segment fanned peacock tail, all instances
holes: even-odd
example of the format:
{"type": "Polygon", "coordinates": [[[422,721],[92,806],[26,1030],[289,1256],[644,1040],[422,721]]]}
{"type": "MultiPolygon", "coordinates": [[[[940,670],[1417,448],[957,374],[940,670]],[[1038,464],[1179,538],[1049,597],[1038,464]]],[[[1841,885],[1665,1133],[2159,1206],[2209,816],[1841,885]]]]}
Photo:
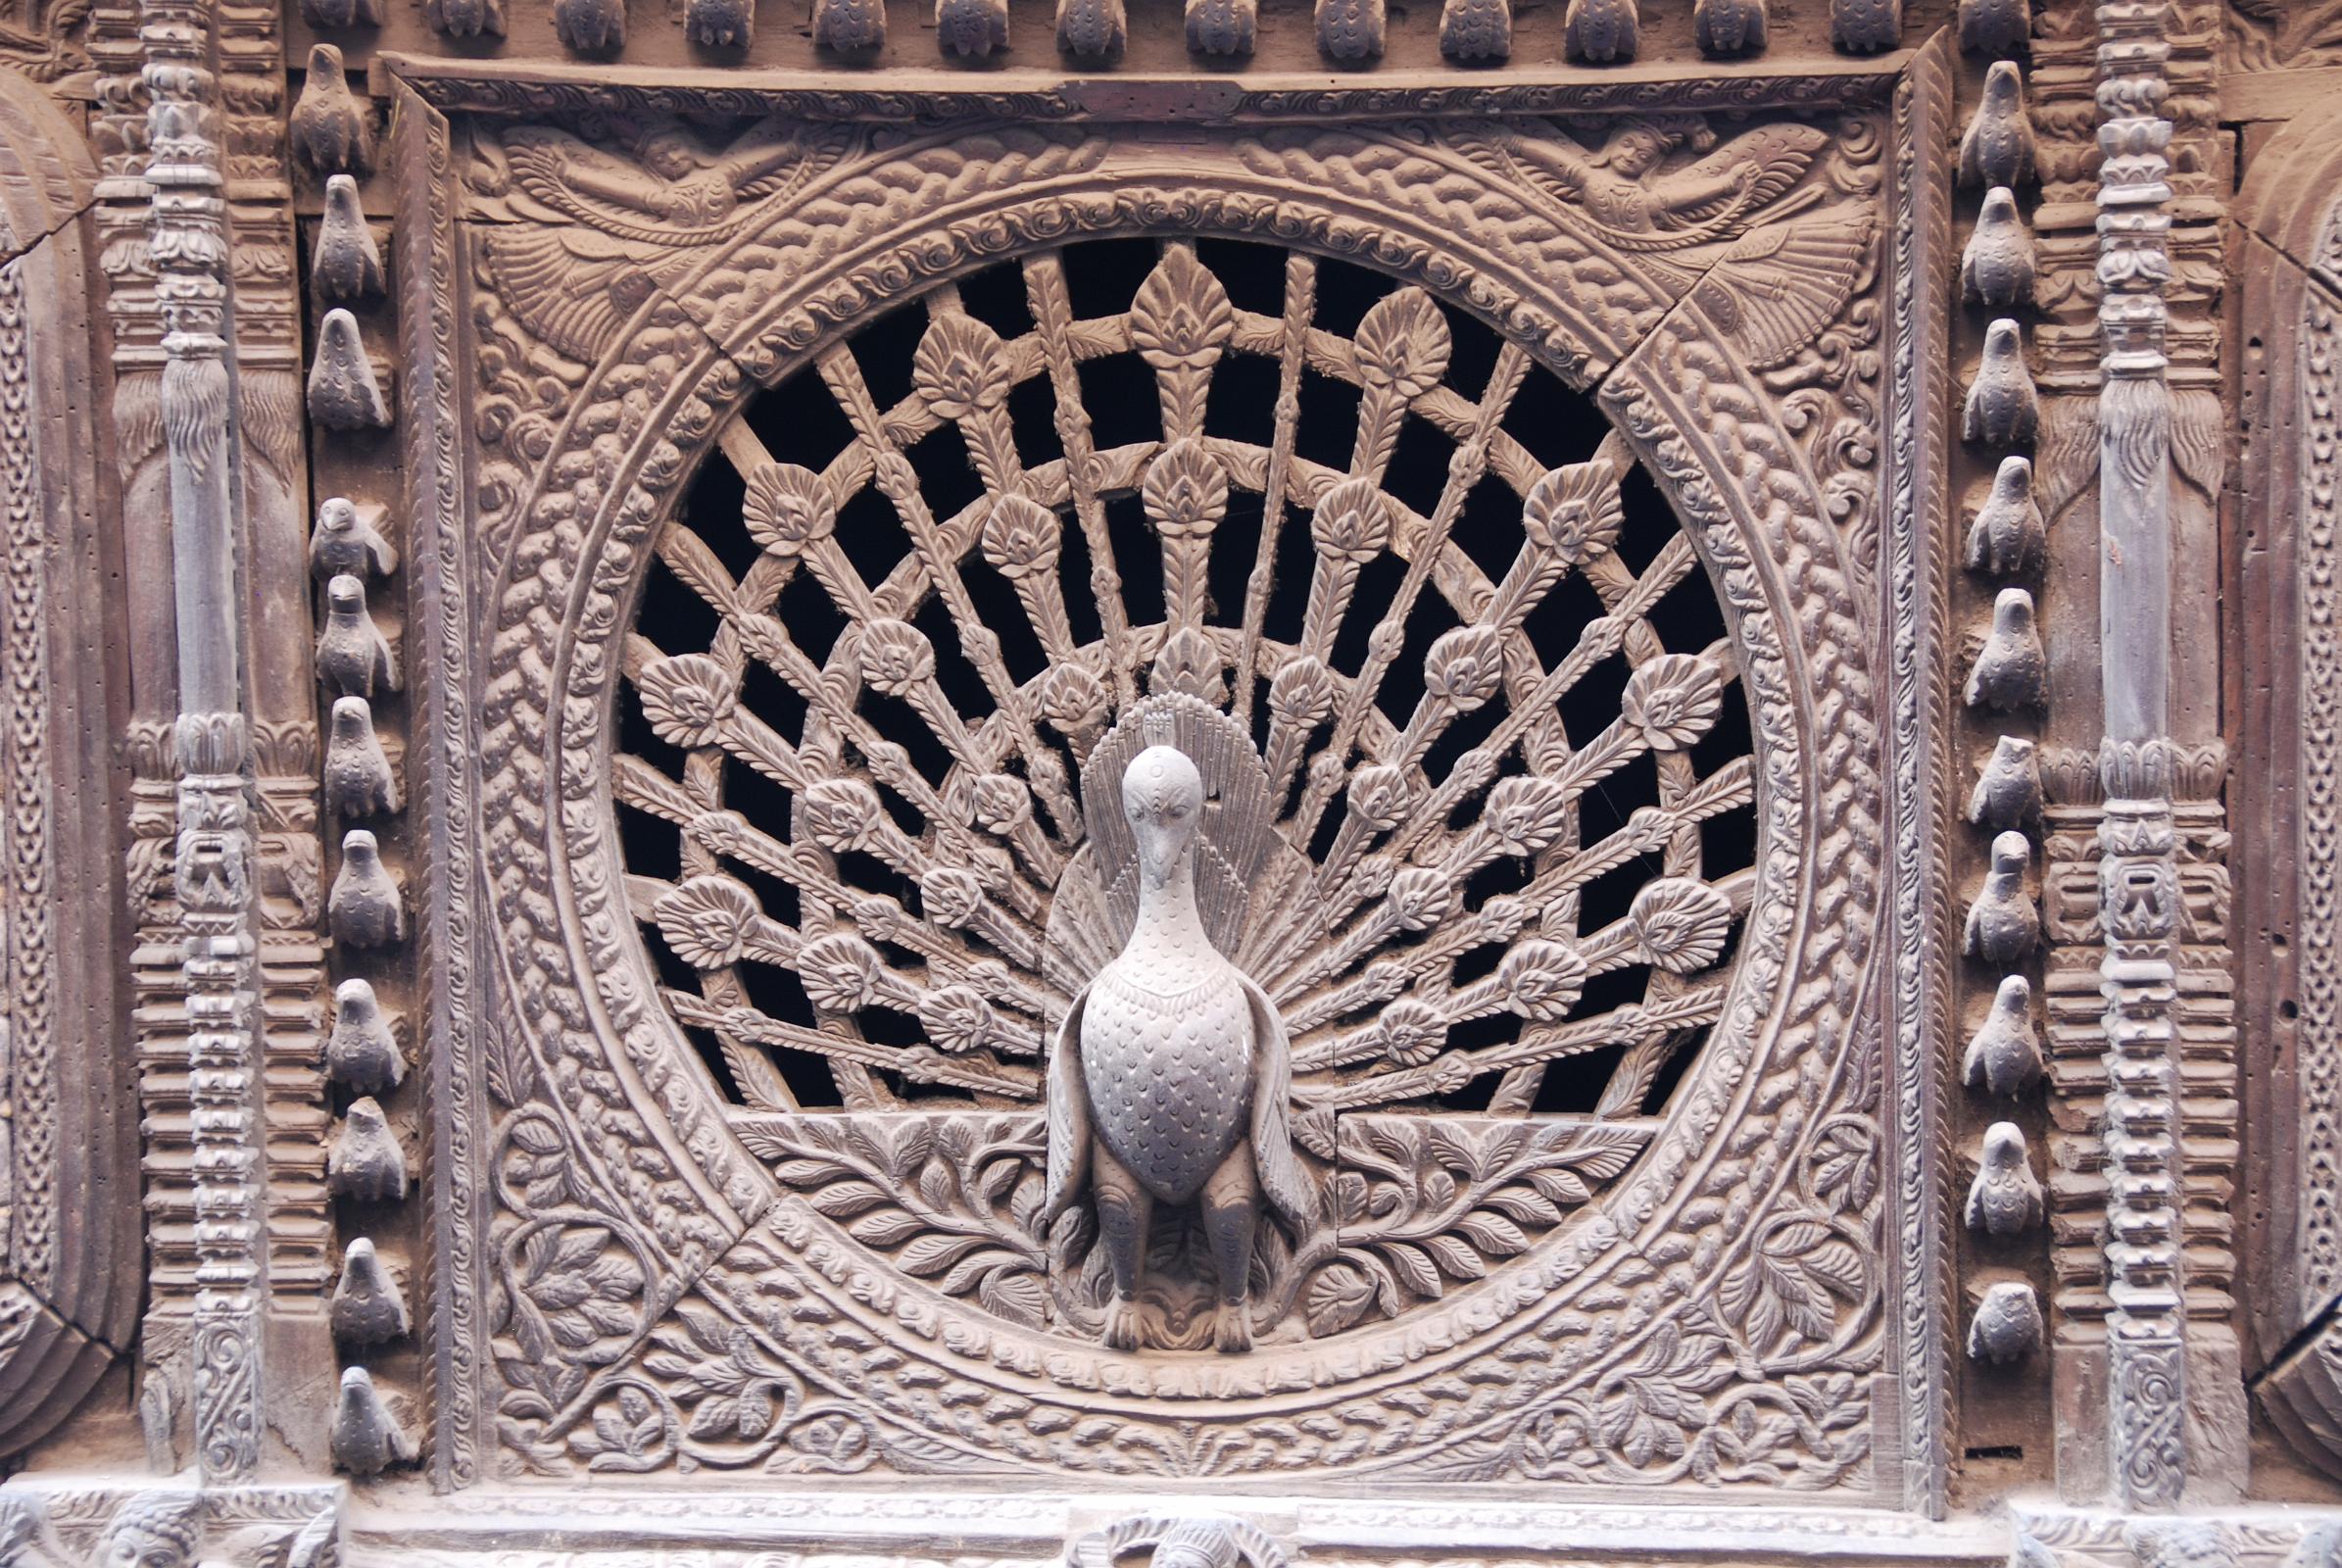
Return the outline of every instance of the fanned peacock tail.
{"type": "Polygon", "coordinates": [[[1176,697],[1200,746],[1224,748],[1205,835],[1243,914],[1226,945],[1288,1018],[1301,1113],[1440,1103],[1514,1114],[1547,1106],[1556,1062],[1598,1062],[1595,1115],[1641,1115],[1670,1065],[1718,1018],[1751,880],[1745,840],[1756,784],[1729,642],[1692,548],[1596,414],[1511,342],[1389,279],[1352,330],[1337,330],[1320,287],[1364,275],[1306,255],[1226,246],[1228,281],[1191,244],[1173,241],[1113,312],[1077,313],[1087,252],[1042,252],[922,297],[908,353],[895,321],[834,346],[721,436],[720,455],[657,545],[661,569],[625,647],[624,751],[613,763],[633,912],[653,932],[675,1017],[708,1043],[750,1109],[883,1108],[944,1096],[999,1108],[1038,1101],[1043,1046],[1090,970],[1111,952],[1112,858],[1092,842],[1082,772],[1120,722],[1176,697]]]}

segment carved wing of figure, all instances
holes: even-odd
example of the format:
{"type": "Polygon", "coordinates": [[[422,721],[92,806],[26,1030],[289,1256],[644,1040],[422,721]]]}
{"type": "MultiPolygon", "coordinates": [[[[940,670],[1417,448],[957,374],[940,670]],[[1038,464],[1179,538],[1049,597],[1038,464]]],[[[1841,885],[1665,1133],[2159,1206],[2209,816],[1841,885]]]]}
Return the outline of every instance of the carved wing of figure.
{"type": "Polygon", "coordinates": [[[1736,349],[1754,369],[1771,369],[1792,359],[1839,315],[1863,275],[1874,230],[1867,214],[1858,214],[1834,224],[1822,218],[1792,225],[1769,225],[1735,242],[1689,292],[1718,327],[1732,335],[1736,349]]]}
{"type": "MultiPolygon", "coordinates": [[[[1246,975],[1242,981],[1250,1008],[1255,1039],[1254,1090],[1250,1118],[1251,1149],[1260,1185],[1272,1202],[1299,1234],[1305,1232],[1316,1216],[1316,1196],[1294,1153],[1288,1127],[1292,1087],[1291,1046],[1288,1030],[1277,1008],[1257,983],[1246,975]]],[[[1052,1169],[1056,1151],[1052,1144],[1052,1169]]]]}
{"type": "Polygon", "coordinates": [[[549,231],[518,225],[482,225],[488,264],[504,306],[539,340],[570,358],[591,364],[600,358],[656,284],[658,265],[672,253],[612,240],[590,230],[572,228],[549,231]]]}
{"type": "Polygon", "coordinates": [[[1661,227],[1675,230],[1679,239],[1712,240],[1783,196],[1801,179],[1832,138],[1827,131],[1802,123],[1766,125],[1734,137],[1696,162],[1653,179],[1661,227]]]}
{"type": "Polygon", "coordinates": [[[841,133],[821,130],[803,138],[761,126],[738,138],[719,156],[697,147],[685,152],[678,137],[669,153],[692,166],[680,174],[663,173],[621,159],[565,132],[530,127],[509,131],[501,142],[512,184],[528,202],[611,238],[665,250],[703,247],[732,237],[757,219],[756,204],[794,190],[836,158],[841,133]]]}
{"type": "Polygon", "coordinates": [[[1043,1224],[1052,1221],[1078,1197],[1086,1182],[1091,1154],[1092,1117],[1079,1051],[1084,1010],[1089,994],[1086,987],[1073,1001],[1051,1044],[1046,1086],[1048,1152],[1043,1224]]]}

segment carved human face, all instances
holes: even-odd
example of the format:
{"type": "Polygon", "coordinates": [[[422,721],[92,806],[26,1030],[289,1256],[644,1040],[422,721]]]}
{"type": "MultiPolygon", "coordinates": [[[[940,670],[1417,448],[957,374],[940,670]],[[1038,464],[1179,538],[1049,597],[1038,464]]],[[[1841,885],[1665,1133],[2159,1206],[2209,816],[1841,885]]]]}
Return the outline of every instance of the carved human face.
{"type": "Polygon", "coordinates": [[[1142,869],[1149,886],[1166,886],[1188,852],[1200,817],[1203,801],[1201,778],[1193,760],[1175,748],[1158,744],[1140,753],[1126,770],[1123,782],[1123,807],[1138,844],[1142,869]]]}
{"type": "Polygon", "coordinates": [[[1616,172],[1627,178],[1637,178],[1655,167],[1659,160],[1661,148],[1658,138],[1642,132],[1631,131],[1622,135],[1611,153],[1611,165],[1616,172]]]}

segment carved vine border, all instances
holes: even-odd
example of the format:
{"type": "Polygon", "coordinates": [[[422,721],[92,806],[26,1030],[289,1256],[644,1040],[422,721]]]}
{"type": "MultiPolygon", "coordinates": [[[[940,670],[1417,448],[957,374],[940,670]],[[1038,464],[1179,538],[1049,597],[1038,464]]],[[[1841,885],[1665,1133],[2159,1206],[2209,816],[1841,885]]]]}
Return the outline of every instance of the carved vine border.
{"type": "MultiPolygon", "coordinates": [[[[1826,1114],[1840,1095],[1876,1108],[1887,1078],[1906,1106],[1894,1137],[1893,1210],[1901,1242],[1895,1260],[1894,1375],[1906,1389],[1899,1423],[1908,1444],[1872,1480],[1889,1489],[1911,1459],[1924,1472],[1939,1472],[1942,1414],[1940,1281],[1929,1279],[1930,1235],[1939,1226],[1927,1126],[1942,1034],[1939,988],[1927,974],[1940,949],[1941,889],[1934,884],[1933,829],[1941,811],[1942,781],[1927,741],[1936,694],[1930,631],[1939,627],[1941,596],[1928,571],[1941,512],[1931,484],[1940,459],[1929,446],[1900,451],[1889,461],[1886,512],[1866,537],[1883,540],[1884,561],[1860,563],[1860,577],[1879,582],[1883,607],[1858,603],[1833,562],[1843,547],[1819,511],[1819,492],[1796,441],[1776,425],[1770,403],[1719,348],[1722,333],[1683,306],[1632,349],[1601,389],[1603,401],[1666,482],[1681,511],[1699,527],[1728,597],[1746,625],[1745,646],[1785,649],[1797,646],[1767,628],[1798,606],[1846,636],[1848,628],[1893,626],[1906,659],[1890,675],[1890,702],[1878,705],[1853,650],[1826,647],[1808,668],[1756,657],[1748,675],[1751,696],[1782,742],[1771,751],[1770,829],[1782,867],[1805,879],[1821,874],[1850,920],[1833,957],[1778,998],[1808,1020],[1798,1039],[1857,1070],[1854,1081],[1830,1090],[1829,1060],[1801,1069],[1794,1055],[1773,1061],[1768,1082],[1723,1050],[1675,1118],[1674,1143],[1550,1253],[1543,1281],[1521,1280],[1549,1326],[1561,1301],[1549,1285],[1584,1291],[1599,1269],[1579,1267],[1609,1245],[1614,1258],[1630,1251],[1643,1280],[1617,1353],[1576,1381],[1614,1403],[1647,1404],[1642,1389],[1683,1351],[1683,1328],[1665,1307],[1682,1304],[1685,1285],[1669,1283],[1646,1251],[1661,1247],[1682,1210],[1681,1179],[1689,1160],[1685,1138],[1704,1139],[1734,1095],[1786,1093],[1798,1106],[1796,1129],[1781,1134],[1791,1153],[1821,1154],[1841,1172],[1879,1158],[1875,1126],[1865,1133],[1871,1145],[1843,1158],[1830,1155],[1829,1138],[1852,1136],[1864,1121],[1826,1114]],[[1892,996],[1878,995],[1862,910],[1878,906],[1881,870],[1863,863],[1868,830],[1839,831],[1824,874],[1798,867],[1792,852],[1823,803],[1806,798],[1809,780],[1836,780],[1829,807],[1876,817],[1886,802],[1874,780],[1881,745],[1893,746],[1897,801],[1889,812],[1894,836],[1892,996]],[[1710,487],[1709,475],[1739,471],[1751,458],[1782,474],[1774,491],[1808,498],[1787,506],[1792,586],[1738,553],[1734,507],[1710,487]],[[1820,683],[1844,685],[1833,728],[1821,736],[1815,764],[1799,769],[1784,739],[1797,731],[1796,703],[1820,683]],[[1742,422],[1680,415],[1727,387],[1742,422]],[[1638,1245],[1620,1249],[1615,1210],[1640,1229],[1638,1245]],[[1893,735],[1884,742],[1868,728],[1871,714],[1885,713],[1893,735]],[[1899,1051],[1891,1071],[1859,1042],[1899,1051]],[[1721,1097],[1715,1092],[1736,1072],[1740,1088],[1721,1097]]],[[[1000,254],[1088,232],[1177,229],[1272,235],[1337,253],[1353,252],[1490,315],[1551,364],[1581,374],[1588,358],[1584,330],[1572,333],[1503,281],[1503,269],[1460,267],[1425,241],[1394,240],[1342,216],[1309,213],[1311,204],[1227,190],[1134,189],[1125,183],[1052,212],[996,201],[987,213],[861,265],[820,291],[804,274],[791,274],[805,303],[792,312],[764,312],[756,331],[734,330],[706,307],[658,296],[645,305],[613,365],[588,380],[601,394],[572,396],[549,442],[522,453],[532,473],[507,496],[492,477],[482,487],[491,549],[502,514],[531,513],[519,543],[533,562],[547,540],[587,568],[563,580],[584,595],[574,610],[548,622],[535,597],[544,584],[508,576],[497,590],[505,613],[562,631],[543,673],[568,684],[540,713],[554,752],[547,801],[562,820],[548,849],[569,859],[554,895],[567,902],[566,927],[587,932],[595,953],[572,952],[571,972],[596,971],[597,990],[561,995],[561,976],[546,971],[518,982],[535,1008],[568,1008],[571,1026],[551,1055],[538,1056],[509,1011],[487,1028],[476,1010],[486,999],[453,989],[433,1005],[451,1046],[480,1040],[477,1060],[452,1059],[433,1073],[459,1100],[499,1077],[524,1102],[546,1094],[514,1082],[552,1074],[559,1112],[532,1109],[501,1131],[509,1153],[515,1128],[534,1122],[550,1150],[572,1150],[603,1194],[632,1192],[633,1198],[567,1216],[542,1214],[528,1225],[574,1223],[605,1232],[605,1257],[620,1275],[637,1270],[627,1310],[640,1314],[633,1345],[676,1308],[674,1288],[706,1275],[772,1200],[761,1172],[739,1155],[704,1089],[689,1071],[673,1072],[672,1027],[650,1005],[627,956],[632,933],[609,887],[602,799],[608,683],[615,674],[602,646],[623,622],[634,564],[667,502],[723,420],[754,391],[743,366],[769,382],[838,322],[1000,254]],[[612,1133],[607,1158],[585,1153],[588,1124],[612,1133]],[[659,1102],[652,1126],[639,1122],[636,1097],[659,1102]],[[618,1056],[597,1058],[604,1038],[623,1042],[618,1056]],[[706,335],[720,332],[734,351],[728,358],[706,335]],[[549,475],[570,480],[567,490],[545,488],[549,475]],[[659,398],[640,395],[653,384],[669,389],[659,398]],[[578,523],[588,521],[593,539],[578,537],[578,523]]],[[[890,1350],[938,1359],[934,1376],[992,1378],[1004,1397],[1029,1401],[1064,1374],[1045,1363],[1048,1348],[972,1343],[966,1323],[951,1324],[946,1351],[921,1351],[913,1339],[939,1330],[933,1306],[854,1278],[852,1254],[802,1205],[784,1204],[764,1230],[757,1249],[808,1290],[870,1308],[869,1332],[890,1350]],[[803,1248],[805,1264],[784,1262],[803,1248]]],[[[1910,338],[1940,267],[1930,260],[1926,166],[1937,141],[1926,129],[1940,118],[1942,61],[1924,56],[1914,67],[1895,119],[1898,157],[1888,306],[1894,318],[1888,412],[1898,428],[1935,430],[1913,416],[1940,401],[1941,389],[1928,385],[1937,358],[1914,351],[1910,338]]],[[[461,1158],[445,1132],[436,1166],[446,1258],[484,1258],[495,1244],[476,1229],[484,1222],[473,1158],[461,1158]]],[[[472,430],[472,462],[452,465],[444,443],[430,466],[417,465],[416,514],[453,540],[468,533],[460,514],[461,471],[475,471],[505,434],[494,426],[472,430]]],[[[476,1268],[447,1276],[437,1292],[440,1340],[452,1366],[464,1356],[477,1366],[485,1282],[476,1268]]],[[[443,292],[462,265],[443,207],[414,237],[436,254],[407,272],[425,296],[412,318],[448,322],[465,318],[443,292]]],[[[464,699],[479,633],[464,619],[456,581],[440,589],[436,678],[464,699]]],[[[472,1391],[442,1406],[443,1461],[452,1480],[476,1475],[487,1417],[464,1418],[472,1391]]],[[[407,189],[448,188],[445,129],[434,122],[402,141],[407,189]]],[[[429,892],[434,929],[460,940],[473,892],[460,872],[464,849],[429,892]]],[[[1797,1172],[1797,1158],[1775,1155],[1763,1175],[1734,1201],[1761,1215],[1797,1172]]],[[[1808,901],[1772,900],[1776,928],[1751,932],[1750,948],[1781,950],[1801,933],[1780,926],[1779,915],[1808,901]]],[[[1441,1335],[1466,1355],[1490,1326],[1484,1301],[1476,1324],[1469,1310],[1441,1335]]],[[[834,1321],[787,1346],[812,1367],[838,1337],[834,1321]]],[[[481,672],[489,685],[530,680],[526,659],[506,653],[481,672]]],[[[1070,1456],[1034,1421],[1032,1462],[1063,1465],[1070,1456]]],[[[1745,989],[1734,1009],[1734,1034],[1744,1043],[1759,1031],[1757,1010],[1745,989]]],[[[1765,1225],[1746,1220],[1716,1259],[1763,1240],[1765,1225]]],[[[836,1384],[869,1396],[866,1367],[834,1369],[836,1384]]],[[[497,918],[528,924],[523,899],[496,901],[497,918]]],[[[471,575],[459,550],[437,562],[438,572],[471,575]]],[[[1141,1420],[1160,1410],[1113,1399],[1123,1420],[1141,1420]]],[[[415,378],[444,401],[457,389],[436,374],[415,378]]],[[[478,784],[458,767],[448,770],[451,797],[478,784]]],[[[606,1381],[614,1420],[626,1411],[618,1384],[606,1381]]],[[[1786,1017],[1777,1015],[1761,1036],[1776,1043],[1784,1038],[1786,1017]]],[[[471,719],[468,701],[455,700],[447,711],[461,723],[471,719]]],[[[1915,1477],[1912,1500],[1927,1503],[1932,1483],[1915,1477]]],[[[1398,1406],[1379,1412],[1403,1428],[1413,1418],[1398,1406]]],[[[472,1123],[453,1135],[486,1142],[484,1129],[472,1123]]],[[[1455,1448],[1458,1433],[1434,1429],[1426,1434],[1455,1448]]],[[[727,1271],[716,1266],[707,1283],[722,1295],[727,1271]]],[[[767,255],[754,258],[757,273],[777,275],[767,255]]],[[[1076,1410],[1100,1403],[1095,1393],[1072,1402],[1076,1410]]],[[[734,1301],[731,1315],[746,1325],[753,1317],[734,1301]]],[[[1867,1471],[1860,1460],[1831,1481],[1867,1471]]],[[[744,285],[737,271],[715,290],[744,285]]],[[[721,264],[701,273],[701,285],[721,271],[721,264]]],[[[500,1186],[514,1174],[508,1165],[497,1172],[500,1186]]],[[[967,1462],[965,1451],[938,1458],[967,1462]]]]}

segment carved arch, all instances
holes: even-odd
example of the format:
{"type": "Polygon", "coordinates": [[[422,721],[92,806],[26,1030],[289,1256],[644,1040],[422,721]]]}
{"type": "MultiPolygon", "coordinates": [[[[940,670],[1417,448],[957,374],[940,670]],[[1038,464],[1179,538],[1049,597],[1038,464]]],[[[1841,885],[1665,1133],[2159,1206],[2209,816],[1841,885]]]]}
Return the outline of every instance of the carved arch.
{"type": "MultiPolygon", "coordinates": [[[[1930,1022],[1889,995],[1883,954],[1926,952],[1941,913],[1924,891],[1888,902],[1890,833],[1926,847],[1940,786],[1883,695],[1893,636],[1927,691],[1935,597],[1922,574],[1881,582],[1878,539],[1927,526],[1926,453],[1899,459],[1888,485],[1833,493],[1782,394],[1732,352],[1731,294],[1670,291],[1565,211],[1548,212],[1444,138],[1355,129],[1218,134],[1169,169],[1138,139],[1003,124],[860,147],[644,297],[593,364],[551,398],[512,368],[479,389],[477,617],[442,618],[431,659],[451,715],[476,715],[477,814],[463,831],[491,918],[482,1078],[506,1110],[480,1137],[499,1220],[481,1250],[505,1260],[552,1227],[598,1246],[640,1321],[610,1333],[584,1381],[537,1388],[528,1422],[551,1437],[531,1460],[559,1463],[564,1432],[603,1406],[654,1421],[665,1396],[639,1350],[684,1285],[684,1322],[734,1322],[812,1398],[854,1405],[894,1468],[1259,1473],[1444,1466],[1449,1474],[1535,1473],[1529,1428],[1563,1431],[1633,1358],[1732,1357],[1695,1325],[1696,1274],[1654,1280],[1653,1256],[1697,1237],[1705,1266],[1730,1268],[1803,1207],[1859,1228],[1926,1230],[1932,1213],[1905,1208],[1904,1163],[1926,1157],[1883,1112],[1893,1041],[1923,1042],[1915,1083],[1931,1095],[1930,1022]],[[981,1319],[913,1286],[878,1283],[854,1244],[747,1153],[657,993],[621,889],[607,785],[619,648],[657,528],[728,418],[854,320],[994,259],[1091,233],[1249,237],[1360,258],[1482,317],[1567,378],[1599,378],[1602,406],[1674,501],[1727,604],[1762,743],[1763,887],[1723,1024],[1642,1164],[1504,1280],[1308,1363],[1264,1350],[1231,1364],[1133,1375],[1106,1356],[981,1319]],[[1262,1420],[1258,1435],[1207,1453],[1174,1429],[1229,1399],[1262,1420]],[[1336,1409],[1390,1436],[1371,1451],[1288,1427],[1336,1409]],[[1455,1372],[1492,1387],[1467,1413],[1427,1405],[1421,1389],[1455,1372]],[[554,1150],[582,1177],[547,1205],[521,1189],[554,1150]],[[1101,1415],[1143,1435],[1111,1449],[1064,1433],[1101,1415]],[[1596,1352],[1583,1349],[1586,1319],[1639,1299],[1596,1352]],[[979,1438],[951,1411],[986,1390],[996,1423],[979,1438]],[[820,1297],[820,1314],[761,1310],[773,1292],[820,1297]],[[1726,1156],[1726,1125],[1756,1129],[1760,1158],[1726,1156]]],[[[1731,1396],[1776,1405],[1780,1378],[1841,1377],[1830,1419],[1867,1435],[1871,1371],[1927,1355],[1878,1269],[1835,1328],[1731,1396]]],[[[1813,1485],[1899,1488],[1898,1453],[1835,1466],[1817,1450],[1813,1485]]],[[[473,320],[495,328],[506,308],[475,252],[473,320]]],[[[469,927],[468,889],[442,883],[433,919],[469,927]]],[[[1864,307],[1881,313],[1913,284],[1901,261],[1864,307]]],[[[1594,1480],[1643,1481],[1648,1452],[1594,1480]]],[[[505,368],[527,358],[517,333],[496,349],[505,368]]]]}
{"type": "Polygon", "coordinates": [[[2245,1364],[2262,1407],[2309,1461],[2342,1478],[2342,756],[2334,731],[2342,715],[2342,653],[2336,649],[2337,567],[2342,565],[2342,110],[2330,108],[2292,122],[2257,156],[2233,211],[2230,272],[2243,281],[2242,332],[2248,346],[2242,414],[2245,445],[2233,502],[2243,520],[2236,642],[2243,709],[2234,812],[2241,853],[2234,856],[2243,956],[2245,1125],[2256,1130],[2247,1171],[2252,1313],[2245,1364]]]}
{"type": "Polygon", "coordinates": [[[127,794],[116,741],[122,727],[125,673],[118,626],[119,570],[107,466],[91,449],[90,430],[102,427],[107,361],[95,326],[87,218],[95,172],[80,135],[40,91],[13,73],[0,72],[0,496],[7,531],[0,674],[8,730],[0,746],[0,1090],[9,1103],[0,1186],[6,1251],[0,1262],[0,1456],[22,1449],[60,1422],[130,1342],[142,1275],[135,1099],[130,1083],[126,997],[119,981],[128,934],[119,839],[127,794]]]}

